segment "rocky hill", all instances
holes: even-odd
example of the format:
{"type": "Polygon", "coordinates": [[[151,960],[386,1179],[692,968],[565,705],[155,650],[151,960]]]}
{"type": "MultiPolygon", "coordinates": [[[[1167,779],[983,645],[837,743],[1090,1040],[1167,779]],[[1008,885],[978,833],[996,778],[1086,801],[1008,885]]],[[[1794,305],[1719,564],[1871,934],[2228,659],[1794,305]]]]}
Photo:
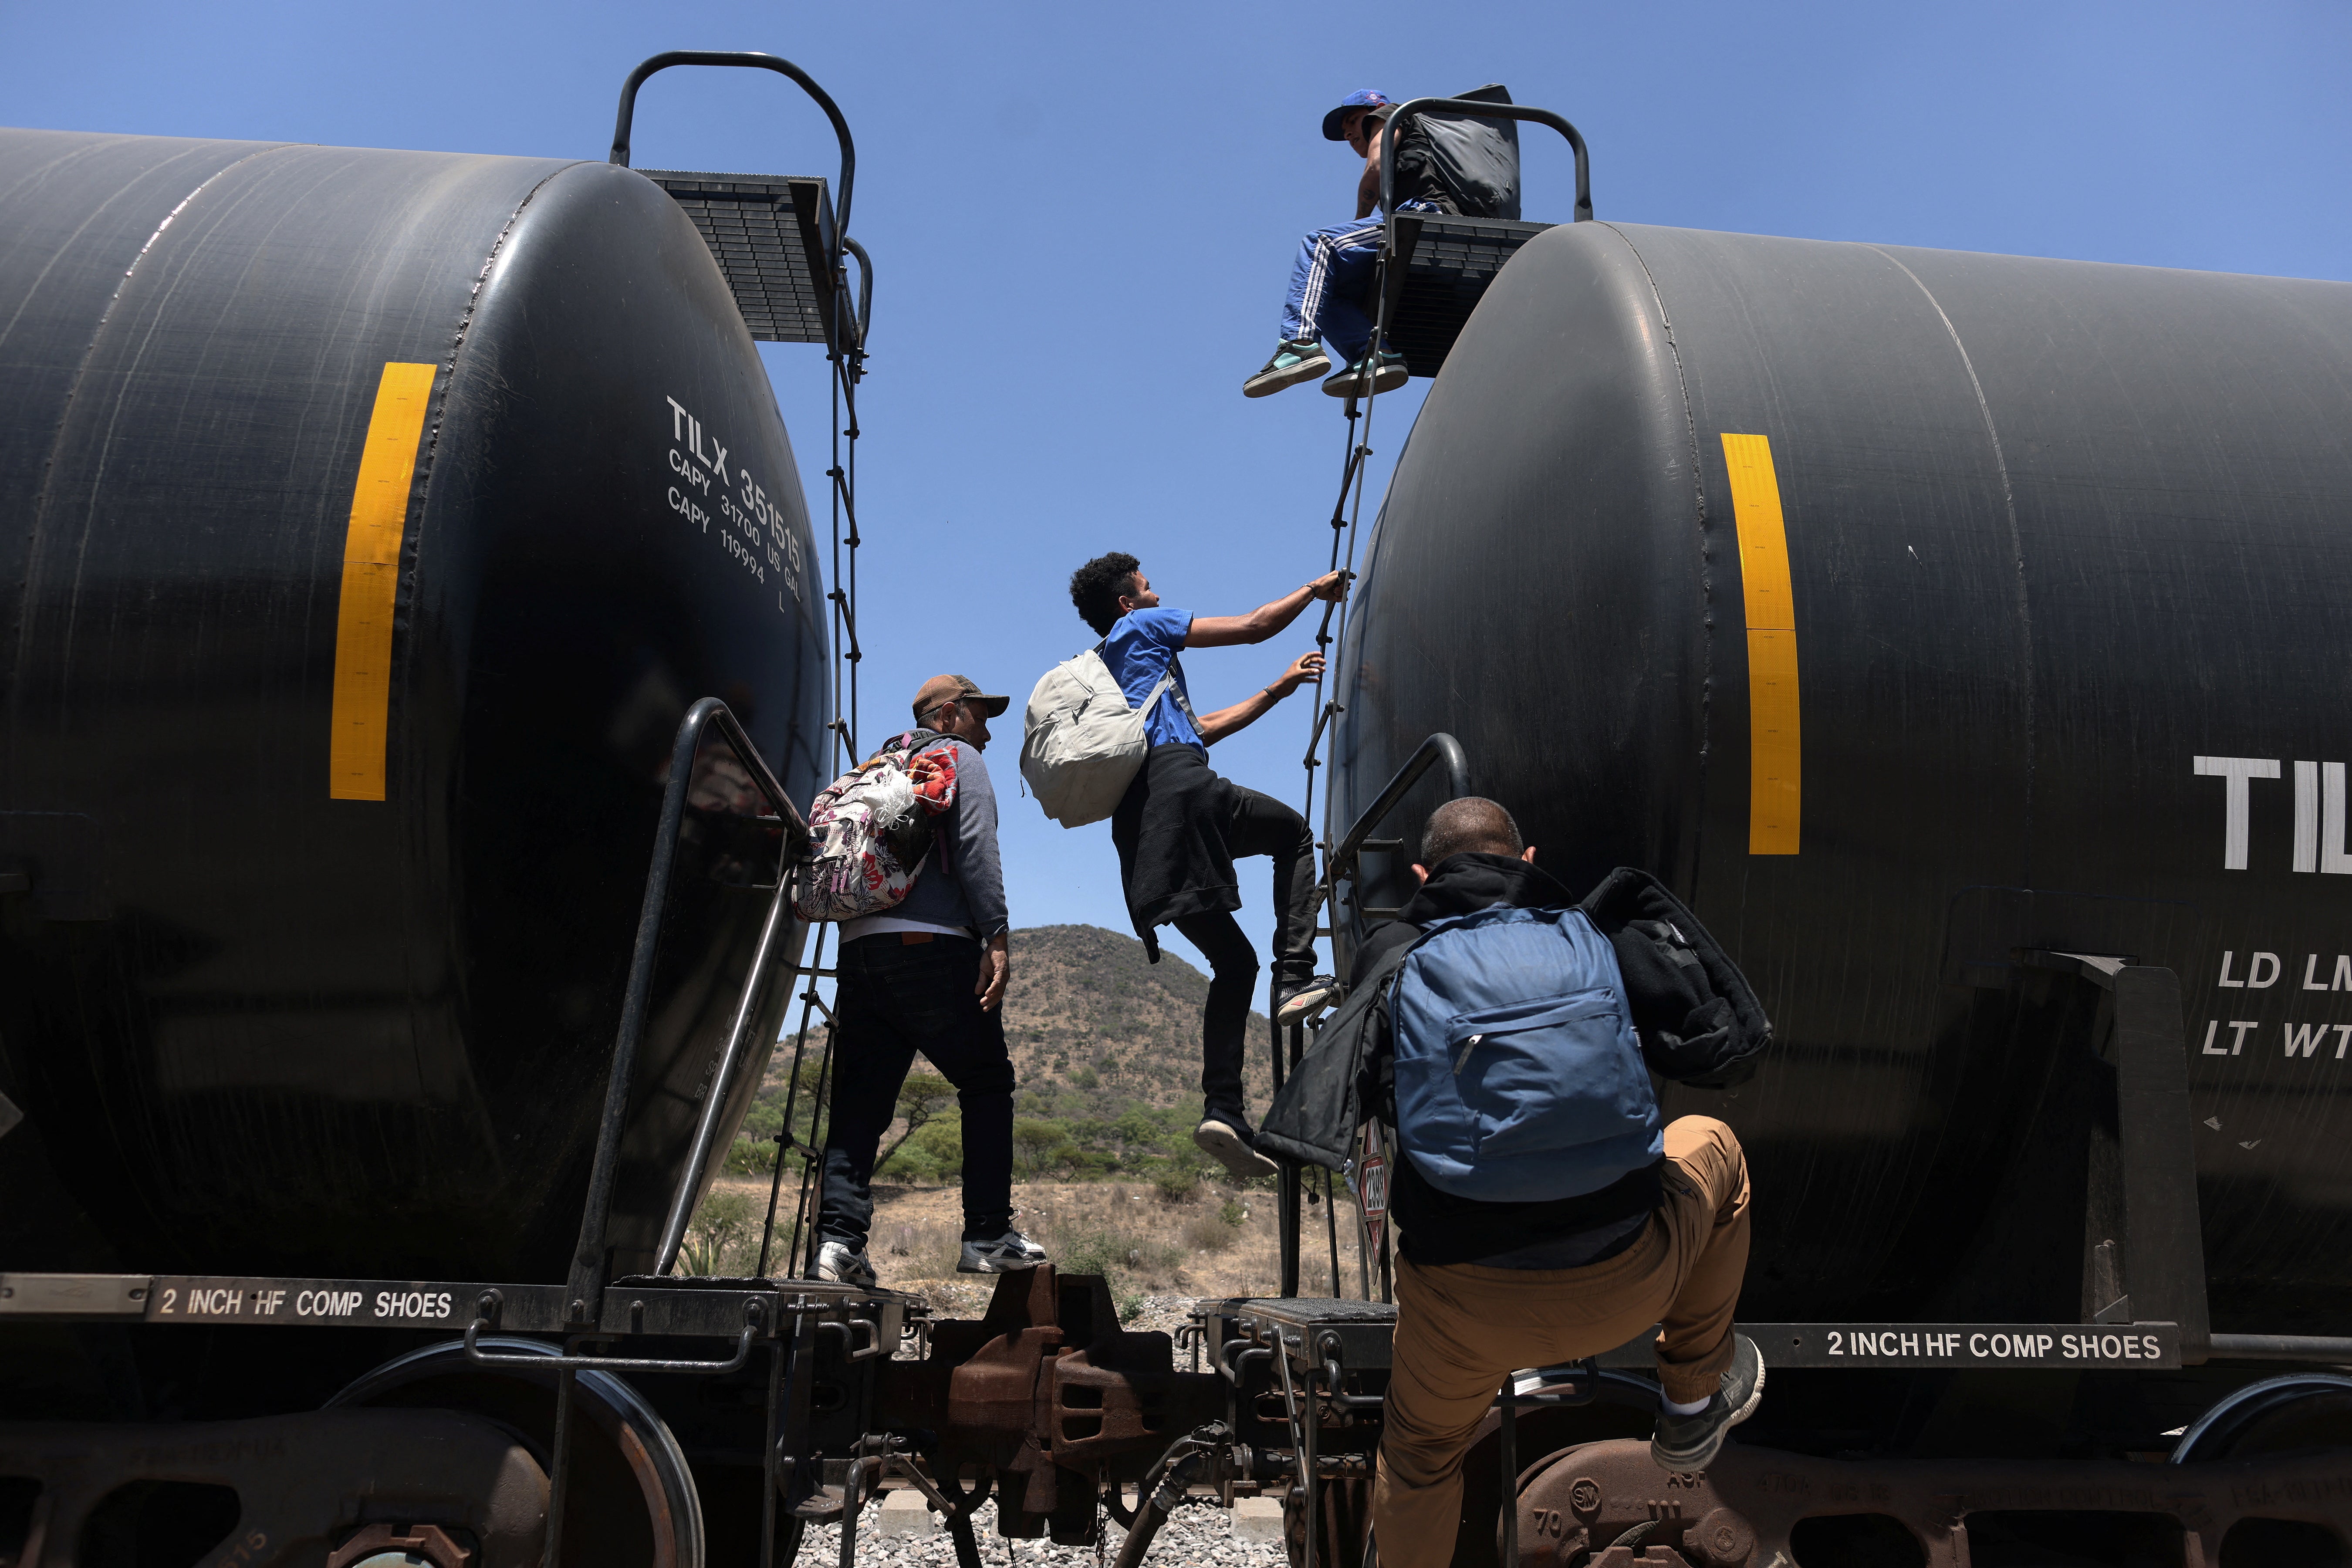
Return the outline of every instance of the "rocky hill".
{"type": "MultiPolygon", "coordinates": [[[[1087,924],[1017,929],[1012,937],[1013,974],[1003,1009],[1008,1046],[1018,1075],[1021,1113],[1110,1120],[1133,1106],[1198,1112],[1202,1019],[1208,977],[1184,959],[1164,950],[1159,964],[1149,963],[1141,943],[1130,936],[1087,924]]],[[[1267,1017],[1253,1010],[1247,1037],[1245,1081],[1252,1120],[1262,1114],[1271,1095],[1267,1017]]],[[[769,1083],[779,1091],[792,1050],[787,1038],[772,1058],[769,1083]]]]}
{"type": "MultiPolygon", "coordinates": [[[[1155,966],[1135,938],[1087,924],[1016,930],[1012,938],[1013,975],[1004,1006],[1006,1034],[1026,1102],[1053,1098],[1056,1114],[1111,1116],[1133,1103],[1198,1110],[1201,1057],[1201,1020],[1209,978],[1191,963],[1166,950],[1155,966]]],[[[1271,1094],[1267,1018],[1254,1010],[1250,1022],[1245,1080],[1253,1120],[1262,1113],[1271,1094]]]]}

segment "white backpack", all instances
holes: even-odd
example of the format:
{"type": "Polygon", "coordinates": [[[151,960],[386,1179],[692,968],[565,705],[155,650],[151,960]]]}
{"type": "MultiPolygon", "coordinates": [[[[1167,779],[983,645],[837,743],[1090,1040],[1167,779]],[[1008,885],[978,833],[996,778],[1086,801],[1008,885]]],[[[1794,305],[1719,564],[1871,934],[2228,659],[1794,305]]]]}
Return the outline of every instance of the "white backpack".
{"type": "Polygon", "coordinates": [[[1099,645],[1050,669],[1036,685],[1026,707],[1020,772],[1048,816],[1071,828],[1110,817],[1150,748],[1145,733],[1146,717],[1174,681],[1173,663],[1139,708],[1132,708],[1101,657],[1099,645]]]}

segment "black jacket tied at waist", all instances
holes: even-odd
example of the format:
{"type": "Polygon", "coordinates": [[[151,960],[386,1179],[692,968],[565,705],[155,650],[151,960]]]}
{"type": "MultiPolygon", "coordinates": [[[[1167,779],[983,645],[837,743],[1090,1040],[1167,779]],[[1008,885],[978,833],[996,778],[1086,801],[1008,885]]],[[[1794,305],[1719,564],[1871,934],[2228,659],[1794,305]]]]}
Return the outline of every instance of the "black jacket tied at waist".
{"type": "Polygon", "coordinates": [[[1212,770],[1201,751],[1190,744],[1166,743],[1152,748],[1114,814],[1112,826],[1131,919],[1153,962],[1159,957],[1155,928],[1197,913],[1238,910],[1243,905],[1226,836],[1230,784],[1212,770]]]}

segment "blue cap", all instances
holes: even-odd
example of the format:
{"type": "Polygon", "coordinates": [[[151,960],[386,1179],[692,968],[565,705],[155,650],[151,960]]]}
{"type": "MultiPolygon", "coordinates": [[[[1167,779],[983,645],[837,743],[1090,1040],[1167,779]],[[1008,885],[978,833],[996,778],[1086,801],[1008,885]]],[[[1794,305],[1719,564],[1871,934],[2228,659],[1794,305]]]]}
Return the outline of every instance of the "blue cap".
{"type": "Polygon", "coordinates": [[[1349,93],[1338,106],[1328,112],[1323,121],[1323,134],[1327,140],[1336,142],[1346,140],[1341,122],[1349,109],[1391,106],[1392,100],[1385,94],[1374,89],[1361,89],[1349,93]]]}

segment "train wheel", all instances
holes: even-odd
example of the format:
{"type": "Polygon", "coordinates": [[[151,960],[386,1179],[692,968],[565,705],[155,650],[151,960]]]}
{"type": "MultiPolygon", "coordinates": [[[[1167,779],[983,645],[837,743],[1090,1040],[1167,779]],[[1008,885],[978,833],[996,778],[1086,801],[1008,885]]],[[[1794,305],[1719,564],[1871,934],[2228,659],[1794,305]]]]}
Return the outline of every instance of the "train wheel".
{"type": "Polygon", "coordinates": [[[2352,1376],[2316,1373],[2287,1374],[2251,1384],[2223,1398],[2187,1428],[2168,1459],[2172,1463],[2242,1458],[2306,1449],[2352,1447],[2352,1376]]]}
{"type": "MultiPolygon", "coordinates": [[[[562,1546],[563,1568],[705,1568],[701,1506],[686,1458],[670,1429],[634,1389],[612,1373],[590,1371],[576,1373],[562,1546]]],[[[373,1369],[328,1401],[330,1406],[457,1409],[487,1419],[509,1430],[546,1467],[551,1455],[557,1370],[509,1366],[482,1367],[467,1359],[462,1342],[451,1342],[422,1349],[373,1369]]],[[[555,1348],[540,1341],[485,1336],[480,1347],[504,1355],[554,1356],[555,1348]]],[[[791,1553],[778,1551],[779,1568],[791,1562],[791,1553]]],[[[778,1544],[799,1545],[796,1531],[778,1544]]]]}

